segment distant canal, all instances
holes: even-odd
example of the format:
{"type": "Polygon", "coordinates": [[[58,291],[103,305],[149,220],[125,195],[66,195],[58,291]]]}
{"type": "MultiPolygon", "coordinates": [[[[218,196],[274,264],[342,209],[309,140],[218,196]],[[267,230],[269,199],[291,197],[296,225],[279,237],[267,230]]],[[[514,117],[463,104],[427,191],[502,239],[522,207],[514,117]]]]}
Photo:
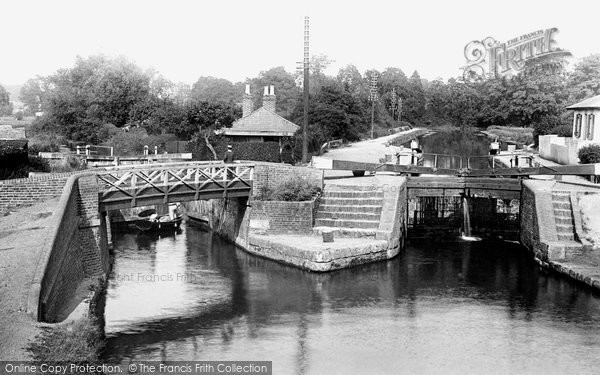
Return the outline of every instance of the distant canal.
{"type": "MultiPolygon", "coordinates": [[[[419,138],[419,146],[423,153],[423,166],[455,169],[466,168],[468,163],[473,168],[487,168],[490,140],[485,134],[478,132],[448,131],[433,133],[419,138]]],[[[402,145],[410,148],[410,141],[402,145]]]]}
{"type": "Polygon", "coordinates": [[[541,270],[519,245],[501,242],[411,242],[396,259],[326,274],[310,273],[249,255],[207,231],[186,225],[180,235],[164,238],[119,233],[115,237],[115,262],[106,297],[105,319],[108,342],[104,360],[112,363],[145,360],[273,360],[274,374],[305,374],[492,373],[597,374],[600,349],[600,298],[578,284],[541,270]]]}

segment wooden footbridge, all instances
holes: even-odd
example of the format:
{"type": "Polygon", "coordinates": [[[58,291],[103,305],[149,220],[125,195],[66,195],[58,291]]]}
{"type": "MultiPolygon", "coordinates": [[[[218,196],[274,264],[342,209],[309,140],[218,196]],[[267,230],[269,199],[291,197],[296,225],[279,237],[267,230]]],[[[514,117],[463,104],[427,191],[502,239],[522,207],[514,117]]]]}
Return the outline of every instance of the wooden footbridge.
{"type": "Polygon", "coordinates": [[[197,200],[249,196],[251,192],[254,178],[254,164],[228,164],[217,163],[213,164],[199,164],[165,165],[139,168],[117,169],[97,174],[100,185],[98,204],[101,211],[140,206],[197,200]]]}

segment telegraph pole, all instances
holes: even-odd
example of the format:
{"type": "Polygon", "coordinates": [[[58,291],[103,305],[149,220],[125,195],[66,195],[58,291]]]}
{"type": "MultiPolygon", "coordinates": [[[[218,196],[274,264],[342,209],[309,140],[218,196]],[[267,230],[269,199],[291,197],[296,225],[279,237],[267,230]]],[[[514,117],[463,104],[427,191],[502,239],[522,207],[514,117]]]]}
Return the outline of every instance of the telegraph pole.
{"type": "Polygon", "coordinates": [[[302,163],[308,163],[308,136],[307,132],[308,126],[309,85],[309,17],[305,15],[304,24],[304,67],[303,96],[304,103],[303,118],[303,135],[302,158],[302,163]]]}
{"type": "Polygon", "coordinates": [[[374,137],[374,123],[375,101],[376,103],[378,97],[377,88],[378,73],[377,72],[373,72],[371,79],[370,98],[372,102],[371,124],[371,139],[375,138],[374,137]]]}
{"type": "Polygon", "coordinates": [[[398,122],[399,124],[401,120],[402,106],[403,105],[402,98],[400,97],[398,97],[398,122]]]}
{"type": "Polygon", "coordinates": [[[395,117],[395,111],[397,104],[397,96],[395,88],[393,88],[391,94],[391,101],[390,105],[392,113],[392,118],[394,121],[395,117]]]}

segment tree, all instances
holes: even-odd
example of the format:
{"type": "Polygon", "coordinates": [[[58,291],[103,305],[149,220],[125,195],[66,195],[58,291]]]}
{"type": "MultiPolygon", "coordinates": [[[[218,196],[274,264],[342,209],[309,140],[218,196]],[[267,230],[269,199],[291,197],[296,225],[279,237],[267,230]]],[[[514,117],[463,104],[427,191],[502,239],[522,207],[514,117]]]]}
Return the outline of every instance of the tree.
{"type": "Polygon", "coordinates": [[[239,88],[229,81],[225,79],[212,77],[208,76],[209,77],[201,77],[192,85],[190,96],[191,100],[198,102],[218,102],[232,105],[241,101],[241,92],[239,92],[239,88]]]}
{"type": "Polygon", "coordinates": [[[572,102],[577,102],[590,97],[600,94],[600,54],[594,54],[586,57],[576,64],[573,70],[568,77],[568,84],[571,92],[572,102]]]}
{"type": "MultiPolygon", "coordinates": [[[[338,84],[333,84],[321,88],[320,92],[313,98],[311,98],[311,104],[309,112],[310,123],[309,128],[309,146],[311,150],[318,150],[322,143],[332,139],[343,139],[349,141],[355,141],[359,139],[359,134],[364,133],[368,127],[367,115],[358,101],[338,84]]],[[[302,103],[299,103],[296,110],[297,117],[301,119],[302,107],[302,103]]]]}
{"type": "Polygon", "coordinates": [[[362,96],[368,96],[368,86],[365,90],[363,78],[357,67],[350,64],[345,67],[340,69],[337,75],[336,79],[339,84],[341,84],[345,91],[356,98],[362,96]]]}
{"type": "Polygon", "coordinates": [[[451,120],[454,125],[462,128],[474,126],[478,124],[482,103],[482,99],[475,85],[453,79],[448,82],[446,91],[447,99],[444,109],[448,118],[451,120]]]}
{"type": "MultiPolygon", "coordinates": [[[[272,68],[266,71],[261,71],[258,77],[250,80],[252,96],[253,96],[254,107],[257,108],[262,104],[263,91],[263,87],[273,85],[275,88],[275,94],[277,98],[276,105],[276,110],[278,114],[287,119],[290,119],[299,99],[301,95],[301,90],[296,84],[294,76],[286,71],[283,66],[272,68]]],[[[241,99],[243,91],[241,89],[237,97],[241,99]]]]}
{"type": "Polygon", "coordinates": [[[424,91],[421,79],[417,71],[415,71],[409,79],[408,84],[407,91],[404,97],[400,94],[404,102],[403,109],[403,113],[407,120],[412,123],[417,123],[423,116],[425,112],[425,91],[424,91]]]}
{"type": "MultiPolygon", "coordinates": [[[[98,138],[98,131],[103,124],[109,123],[119,127],[129,124],[142,124],[149,116],[147,101],[152,100],[153,94],[151,84],[154,73],[144,72],[134,64],[122,58],[110,59],[101,55],[87,58],[78,58],[73,68],[60,70],[55,74],[44,79],[45,90],[42,100],[45,117],[36,124],[37,129],[54,131],[71,139],[95,143],[102,140],[98,138]]],[[[32,92],[36,92],[34,81],[30,86],[32,92]]]]}
{"type": "Polygon", "coordinates": [[[42,77],[38,76],[28,80],[23,86],[20,91],[19,99],[23,102],[25,106],[25,110],[26,114],[31,115],[35,114],[36,112],[43,111],[44,104],[46,97],[47,87],[46,80],[42,77]]]}
{"type": "Polygon", "coordinates": [[[0,115],[8,115],[12,114],[12,104],[10,101],[10,95],[6,89],[2,86],[0,84],[0,115]]]}
{"type": "Polygon", "coordinates": [[[538,61],[532,60],[527,62],[524,70],[510,80],[509,89],[510,110],[509,121],[522,126],[529,126],[534,128],[534,140],[539,135],[547,134],[551,130],[565,121],[567,115],[565,107],[568,103],[568,95],[565,66],[565,61],[561,59],[550,59],[538,61]]]}
{"type": "Polygon", "coordinates": [[[192,140],[197,142],[203,140],[212,153],[215,159],[217,159],[216,153],[209,139],[214,135],[214,131],[224,127],[231,127],[236,118],[240,118],[241,114],[240,109],[234,106],[221,103],[212,103],[204,101],[202,102],[195,102],[188,105],[185,110],[185,116],[183,121],[173,124],[169,130],[181,139],[192,140]]]}

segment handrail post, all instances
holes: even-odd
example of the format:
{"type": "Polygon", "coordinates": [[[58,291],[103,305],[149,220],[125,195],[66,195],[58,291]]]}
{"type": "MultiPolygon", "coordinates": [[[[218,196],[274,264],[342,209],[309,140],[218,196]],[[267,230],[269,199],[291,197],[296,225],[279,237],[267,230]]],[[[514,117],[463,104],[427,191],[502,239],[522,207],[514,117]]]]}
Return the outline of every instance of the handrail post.
{"type": "Polygon", "coordinates": [[[86,152],[86,156],[89,156],[90,154],[90,145],[86,145],[85,147],[86,151],[84,152],[86,152]]]}

